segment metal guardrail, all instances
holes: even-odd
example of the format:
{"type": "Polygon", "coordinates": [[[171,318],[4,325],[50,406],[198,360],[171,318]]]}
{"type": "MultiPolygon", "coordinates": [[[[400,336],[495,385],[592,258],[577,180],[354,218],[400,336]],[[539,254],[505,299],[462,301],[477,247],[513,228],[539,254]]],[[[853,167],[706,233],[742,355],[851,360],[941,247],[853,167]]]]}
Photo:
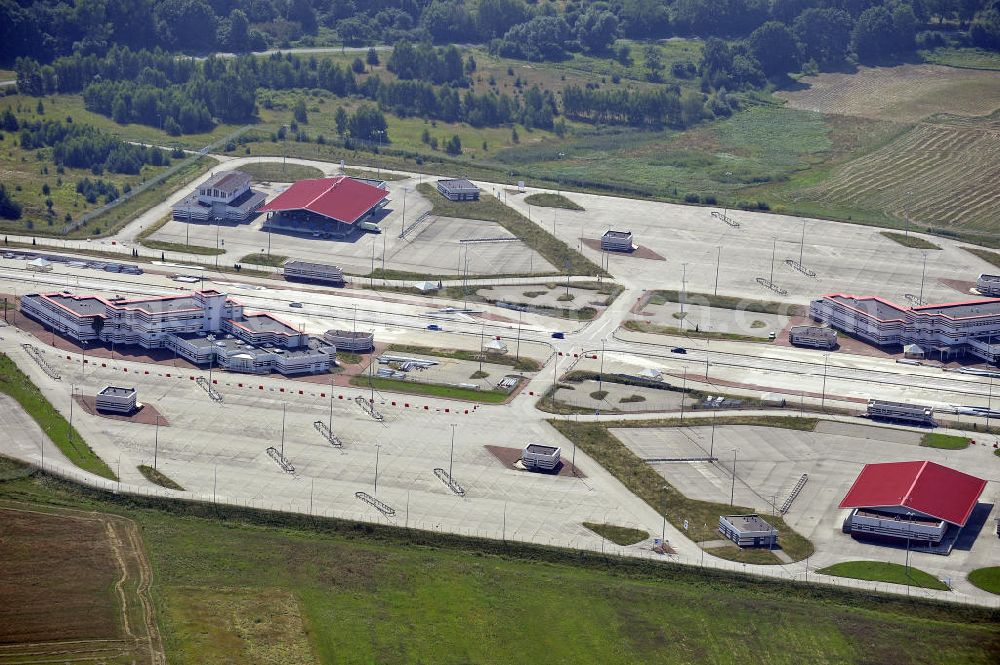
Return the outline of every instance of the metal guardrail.
{"type": "Polygon", "coordinates": [[[31,344],[25,343],[21,345],[25,351],[39,366],[49,377],[57,380],[61,380],[61,374],[49,365],[42,355],[42,352],[36,347],[31,344]]]}
{"type": "Polygon", "coordinates": [[[327,424],[322,421],[318,420],[314,422],[314,428],[333,446],[337,448],[343,448],[343,442],[330,429],[327,424]]]}
{"type": "Polygon", "coordinates": [[[787,290],[780,287],[767,278],[759,277],[756,279],[757,283],[761,285],[779,295],[783,296],[788,294],[787,290]]]}
{"type": "Polygon", "coordinates": [[[387,517],[395,515],[395,510],[389,505],[362,491],[355,492],[355,497],[370,505],[387,517]]]}
{"type": "Polygon", "coordinates": [[[739,228],[741,223],[729,217],[725,214],[718,211],[712,211],[711,214],[714,217],[723,221],[731,227],[734,228],[739,228]]]}
{"type": "Polygon", "coordinates": [[[818,276],[816,272],[806,267],[797,261],[793,259],[786,259],[785,263],[789,266],[803,274],[809,277],[814,277],[818,276]]]}
{"type": "Polygon", "coordinates": [[[384,416],[376,410],[372,401],[360,395],[355,398],[355,402],[370,416],[375,420],[380,422],[384,420],[384,416]]]}
{"type": "Polygon", "coordinates": [[[510,242],[521,242],[524,240],[519,237],[491,237],[489,238],[482,238],[460,239],[460,243],[480,244],[510,242]]]}
{"type": "Polygon", "coordinates": [[[203,388],[212,400],[220,404],[223,400],[223,396],[210,384],[208,380],[203,377],[197,377],[196,382],[199,386],[203,388]]]}
{"type": "Polygon", "coordinates": [[[151,178],[134,187],[128,192],[116,199],[84,214],[63,226],[63,234],[67,234],[80,227],[97,217],[127,201],[150,188],[162,182],[189,164],[193,163],[216,148],[236,139],[251,129],[251,125],[245,125],[234,132],[212,143],[205,146],[192,155],[178,162],[151,178]]]}
{"type": "Polygon", "coordinates": [[[465,496],[466,491],[449,473],[442,468],[434,468],[434,474],[445,483],[452,492],[459,496],[465,496]]]}
{"type": "Polygon", "coordinates": [[[803,473],[792,490],[791,492],[782,505],[779,511],[782,515],[786,514],[808,480],[808,474],[803,473]]]}
{"type": "Polygon", "coordinates": [[[273,447],[267,447],[267,453],[281,468],[285,472],[291,474],[295,474],[295,468],[285,456],[277,449],[273,447]]]}
{"type": "Polygon", "coordinates": [[[425,221],[430,215],[430,211],[422,213],[414,222],[402,229],[400,232],[399,238],[403,239],[414,229],[419,225],[425,221]]]}

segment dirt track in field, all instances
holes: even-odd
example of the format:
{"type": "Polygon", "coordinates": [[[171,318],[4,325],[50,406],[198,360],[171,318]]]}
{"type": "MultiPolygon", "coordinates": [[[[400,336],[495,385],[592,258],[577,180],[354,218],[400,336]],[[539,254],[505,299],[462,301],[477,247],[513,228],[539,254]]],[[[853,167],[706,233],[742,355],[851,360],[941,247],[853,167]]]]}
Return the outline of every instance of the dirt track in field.
{"type": "Polygon", "coordinates": [[[36,662],[166,663],[149,591],[152,573],[136,523],[120,516],[4,501],[0,505],[0,664],[36,662]]]}

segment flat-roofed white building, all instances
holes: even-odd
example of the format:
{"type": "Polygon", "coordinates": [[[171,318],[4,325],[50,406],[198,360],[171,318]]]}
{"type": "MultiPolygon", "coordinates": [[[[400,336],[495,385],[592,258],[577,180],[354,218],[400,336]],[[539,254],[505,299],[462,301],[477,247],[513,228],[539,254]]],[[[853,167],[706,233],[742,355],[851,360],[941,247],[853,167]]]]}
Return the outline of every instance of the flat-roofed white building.
{"type": "Polygon", "coordinates": [[[283,264],[283,273],[286,279],[342,285],[346,282],[342,269],[337,266],[290,259],[283,264]]]}
{"type": "Polygon", "coordinates": [[[838,343],[837,331],[828,326],[804,325],[796,325],[789,329],[788,337],[791,344],[798,346],[826,349],[832,349],[837,347],[838,343]]]}
{"type": "Polygon", "coordinates": [[[740,515],[720,516],[719,523],[719,531],[727,538],[731,540],[740,547],[775,547],[778,542],[778,535],[776,530],[767,522],[754,513],[750,515],[740,515]]]}
{"type": "Polygon", "coordinates": [[[324,341],[335,346],[338,351],[368,351],[374,349],[374,332],[366,331],[329,330],[324,333],[323,337],[324,341]]]}
{"type": "Polygon", "coordinates": [[[883,400],[870,399],[867,405],[867,416],[871,418],[914,423],[922,425],[935,425],[933,408],[929,406],[883,400]]]}
{"type": "Polygon", "coordinates": [[[130,387],[106,386],[96,395],[95,406],[98,411],[106,412],[127,414],[135,411],[137,406],[137,393],[135,389],[130,387]]]}
{"type": "Polygon", "coordinates": [[[478,200],[480,197],[480,188],[469,180],[460,178],[458,179],[441,179],[436,182],[436,189],[445,197],[452,201],[465,201],[478,200]]]}
{"type": "Polygon", "coordinates": [[[260,361],[255,367],[268,371],[272,369],[284,373],[328,370],[336,351],[329,343],[310,338],[305,332],[269,313],[245,313],[243,305],[214,290],[202,290],[187,294],[125,300],[109,300],[96,296],[76,296],[65,293],[29,294],[21,297],[21,312],[54,331],[79,341],[97,341],[114,344],[139,346],[146,349],[166,348],[199,365],[215,363],[226,369],[229,356],[238,352],[259,356],[260,361]]]}
{"type": "Polygon", "coordinates": [[[982,296],[995,297],[1000,296],[1000,275],[980,274],[977,280],[976,289],[982,296]]]}
{"type": "Polygon", "coordinates": [[[251,177],[240,170],[218,172],[199,185],[196,191],[173,206],[173,216],[176,220],[205,222],[213,220],[236,223],[246,222],[253,218],[266,200],[266,195],[251,189],[251,177]]]}
{"type": "Polygon", "coordinates": [[[995,364],[1000,358],[1000,298],[993,298],[909,307],[899,305],[878,297],[862,297],[844,294],[828,294],[809,303],[811,318],[879,346],[903,346],[909,344],[917,344],[924,348],[928,357],[944,359],[968,353],[995,364]]]}
{"type": "Polygon", "coordinates": [[[638,248],[633,239],[633,235],[631,231],[619,231],[610,229],[604,233],[601,239],[601,249],[607,251],[630,252],[638,248]]]}
{"type": "Polygon", "coordinates": [[[523,448],[521,461],[525,468],[530,469],[536,469],[548,471],[554,470],[558,465],[560,461],[561,448],[557,447],[534,443],[530,443],[523,448]]]}

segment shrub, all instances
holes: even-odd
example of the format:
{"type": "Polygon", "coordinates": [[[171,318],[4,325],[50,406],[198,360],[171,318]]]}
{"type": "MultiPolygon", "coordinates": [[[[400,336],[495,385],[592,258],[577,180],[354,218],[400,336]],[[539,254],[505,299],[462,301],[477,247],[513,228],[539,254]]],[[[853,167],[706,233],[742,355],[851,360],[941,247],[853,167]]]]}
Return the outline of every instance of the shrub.
{"type": "Polygon", "coordinates": [[[699,203],[700,199],[699,195],[694,193],[689,193],[684,195],[684,201],[688,203],[699,203]]]}

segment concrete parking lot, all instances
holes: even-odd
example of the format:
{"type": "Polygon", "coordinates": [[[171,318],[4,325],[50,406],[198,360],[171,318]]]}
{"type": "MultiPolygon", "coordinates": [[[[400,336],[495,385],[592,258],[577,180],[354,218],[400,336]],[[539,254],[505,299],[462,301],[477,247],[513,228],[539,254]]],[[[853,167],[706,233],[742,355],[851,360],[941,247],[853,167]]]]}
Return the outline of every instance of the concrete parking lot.
{"type": "MultiPolygon", "coordinates": [[[[752,508],[766,518],[783,502],[802,474],[808,474],[808,481],[785,516],[786,522],[818,547],[817,560],[839,558],[876,559],[902,562],[902,552],[896,553],[896,548],[855,541],[840,530],[848,511],[836,508],[865,464],[888,461],[931,460],[990,481],[979,502],[995,505],[1000,494],[1000,465],[989,446],[978,445],[954,452],[919,446],[921,431],[821,421],[814,432],[750,426],[715,426],[705,425],[681,428],[617,429],[612,432],[641,458],[715,456],[718,462],[651,462],[651,467],[688,497],[728,504],[733,490],[733,461],[736,456],[735,505],[752,508]]],[[[995,522],[988,520],[971,550],[954,550],[950,556],[911,553],[914,565],[950,577],[961,577],[964,570],[985,564],[1000,555],[1000,542],[995,533],[995,522]]]]}
{"type": "MultiPolygon", "coordinates": [[[[228,265],[248,254],[270,254],[323,263],[332,263],[353,274],[367,274],[373,267],[429,275],[456,276],[466,270],[473,275],[547,273],[559,272],[540,255],[520,242],[462,243],[461,240],[488,238],[509,238],[513,236],[498,224],[487,221],[447,218],[430,215],[408,232],[405,238],[398,237],[404,225],[403,191],[406,191],[405,225],[409,227],[431,209],[431,204],[415,188],[417,178],[389,182],[389,203],[377,219],[382,234],[359,232],[345,238],[315,238],[310,235],[263,231],[264,214],[245,225],[189,224],[183,221],[171,220],[150,237],[155,240],[224,249],[226,253],[218,260],[228,265]]],[[[271,184],[254,186],[271,197],[283,191],[287,184],[271,184]]]]}

